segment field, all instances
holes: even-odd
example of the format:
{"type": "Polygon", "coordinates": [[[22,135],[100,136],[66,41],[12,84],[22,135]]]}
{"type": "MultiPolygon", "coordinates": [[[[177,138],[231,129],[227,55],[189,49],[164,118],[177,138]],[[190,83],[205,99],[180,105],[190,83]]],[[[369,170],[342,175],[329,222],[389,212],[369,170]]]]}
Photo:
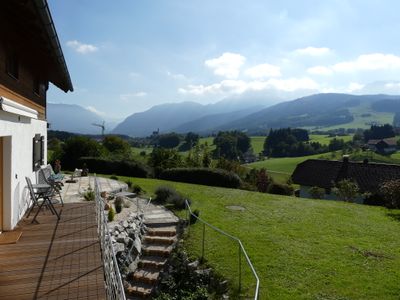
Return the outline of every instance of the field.
{"type": "MultiPolygon", "coordinates": [[[[192,209],[200,209],[200,217],[223,230],[240,238],[261,280],[261,299],[398,299],[400,288],[398,284],[400,280],[400,211],[334,201],[310,200],[229,189],[137,178],[131,180],[146,190],[148,194],[152,194],[157,186],[162,185],[172,186],[192,200],[192,209]],[[226,207],[232,205],[242,206],[245,211],[233,211],[226,207]]],[[[207,228],[205,232],[205,257],[208,263],[229,279],[233,286],[237,286],[238,276],[238,246],[226,238],[207,228]]],[[[190,255],[194,257],[199,256],[201,252],[202,225],[198,223],[191,226],[189,235],[185,242],[190,255]]],[[[247,268],[242,274],[245,294],[252,296],[255,281],[247,268]]],[[[182,211],[179,215],[184,216],[186,212],[182,211]]],[[[242,258],[242,266],[246,263],[242,258]]]]}
{"type": "Polygon", "coordinates": [[[369,103],[365,103],[358,106],[349,108],[350,113],[352,113],[354,117],[353,121],[348,123],[327,127],[321,127],[318,129],[328,130],[342,128],[359,128],[366,129],[370,128],[372,123],[376,123],[381,125],[386,124],[392,124],[393,122],[394,113],[382,112],[377,112],[372,110],[369,103]]]}
{"type": "MultiPolygon", "coordinates": [[[[311,134],[309,135],[311,143],[312,142],[318,142],[323,145],[329,145],[330,141],[336,137],[330,137],[327,135],[321,135],[311,134]]],[[[348,135],[344,136],[336,136],[337,139],[341,139],[345,142],[351,141],[353,137],[352,135],[348,135]]]]}

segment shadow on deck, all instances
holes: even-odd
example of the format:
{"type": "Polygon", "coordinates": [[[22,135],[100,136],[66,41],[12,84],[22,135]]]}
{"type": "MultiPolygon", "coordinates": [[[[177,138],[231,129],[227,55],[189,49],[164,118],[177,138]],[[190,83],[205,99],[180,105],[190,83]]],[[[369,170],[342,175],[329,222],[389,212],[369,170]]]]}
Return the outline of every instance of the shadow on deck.
{"type": "Polygon", "coordinates": [[[63,207],[56,205],[56,209],[61,211],[61,217],[59,221],[50,211],[40,212],[37,218],[38,224],[31,224],[32,214],[29,219],[23,218],[17,227],[22,231],[22,236],[16,244],[0,245],[0,299],[105,299],[104,279],[100,248],[97,231],[94,202],[68,203],[63,207]]]}

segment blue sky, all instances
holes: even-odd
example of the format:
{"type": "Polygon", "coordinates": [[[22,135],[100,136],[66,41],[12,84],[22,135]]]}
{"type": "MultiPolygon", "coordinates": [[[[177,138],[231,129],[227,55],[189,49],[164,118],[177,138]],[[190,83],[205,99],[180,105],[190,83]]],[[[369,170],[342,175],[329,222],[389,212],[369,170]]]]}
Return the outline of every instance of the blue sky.
{"type": "Polygon", "coordinates": [[[72,0],[64,1],[48,0],[75,89],[73,93],[66,94],[52,86],[48,94],[48,102],[81,105],[107,118],[121,119],[133,113],[147,109],[154,105],[169,102],[195,101],[201,103],[212,103],[225,98],[233,98],[241,100],[262,99],[265,103],[291,99],[319,92],[344,92],[358,94],[379,93],[400,94],[400,41],[398,37],[400,1],[285,1],[249,0],[245,1],[201,0],[120,0],[116,1],[72,0]]]}

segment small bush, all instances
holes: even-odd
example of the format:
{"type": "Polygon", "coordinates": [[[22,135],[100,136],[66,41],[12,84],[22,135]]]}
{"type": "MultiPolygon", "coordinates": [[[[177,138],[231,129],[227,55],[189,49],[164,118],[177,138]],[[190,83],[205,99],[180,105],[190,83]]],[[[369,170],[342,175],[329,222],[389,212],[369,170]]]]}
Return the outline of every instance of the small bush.
{"type": "Polygon", "coordinates": [[[113,175],[109,177],[111,178],[109,179],[118,180],[118,177],[114,175],[113,175]]]}
{"type": "Polygon", "coordinates": [[[141,151],[140,154],[140,156],[146,156],[146,151],[141,151]]]}
{"type": "Polygon", "coordinates": [[[207,185],[210,186],[215,186],[235,188],[239,188],[242,182],[238,175],[232,172],[220,169],[202,168],[175,168],[171,169],[164,170],[160,175],[160,179],[182,182],[207,185]]]}
{"type": "Polygon", "coordinates": [[[95,195],[94,191],[90,188],[84,193],[84,199],[87,201],[93,201],[95,199],[95,195]]]}
{"type": "Polygon", "coordinates": [[[162,204],[166,203],[167,199],[171,196],[177,194],[176,190],[170,187],[166,186],[159,186],[155,191],[156,198],[153,200],[156,202],[162,204]]]}
{"type": "Polygon", "coordinates": [[[124,199],[121,197],[117,197],[115,201],[114,200],[114,204],[116,211],[116,213],[120,213],[122,210],[124,203],[124,199]]]}
{"type": "Polygon", "coordinates": [[[190,215],[190,224],[195,224],[197,222],[197,218],[195,217],[199,217],[200,213],[201,212],[197,209],[196,208],[193,212],[193,215],[190,215]],[[196,216],[193,216],[194,215],[196,216]]]}
{"type": "Polygon", "coordinates": [[[176,209],[185,209],[186,207],[185,202],[185,198],[181,195],[178,193],[174,193],[168,197],[166,201],[168,204],[172,204],[176,209]]]}
{"type": "Polygon", "coordinates": [[[309,193],[313,199],[323,199],[325,195],[325,191],[324,189],[317,186],[314,186],[310,188],[308,192],[310,192],[309,193]]]}
{"type": "Polygon", "coordinates": [[[131,188],[133,183],[131,182],[133,181],[127,180],[124,182],[127,184],[128,188],[131,188]]]}
{"type": "Polygon", "coordinates": [[[135,184],[134,186],[133,184],[133,192],[137,194],[138,195],[142,194],[144,191],[139,185],[135,184]]]}
{"type": "Polygon", "coordinates": [[[268,188],[267,192],[272,194],[283,195],[287,195],[289,196],[293,194],[294,190],[292,186],[285,184],[275,183],[271,183],[268,187],[268,188]]]}
{"type": "Polygon", "coordinates": [[[115,216],[115,212],[113,208],[111,207],[110,206],[108,213],[108,221],[111,222],[113,221],[115,216]]]}

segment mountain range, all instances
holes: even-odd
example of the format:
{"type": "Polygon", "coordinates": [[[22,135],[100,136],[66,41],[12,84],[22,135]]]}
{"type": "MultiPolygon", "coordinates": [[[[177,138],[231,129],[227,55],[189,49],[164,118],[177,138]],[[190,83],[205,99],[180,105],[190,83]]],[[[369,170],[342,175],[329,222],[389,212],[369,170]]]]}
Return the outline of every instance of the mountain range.
{"type": "MultiPolygon", "coordinates": [[[[343,126],[349,128],[367,128],[371,124],[392,123],[395,111],[400,111],[400,96],[386,95],[356,95],[332,93],[325,93],[308,96],[267,106],[270,102],[257,100],[239,101],[232,99],[223,100],[214,104],[203,105],[195,102],[169,103],[155,106],[143,112],[132,114],[114,128],[110,133],[141,137],[150,135],[154,131],[158,130],[162,133],[174,131],[180,133],[192,131],[202,134],[208,134],[223,130],[241,130],[253,133],[266,132],[269,128],[290,127],[326,128],[343,126]]],[[[99,133],[99,129],[90,124],[102,122],[104,118],[78,105],[48,104],[48,117],[52,130],[61,130],[79,133],[99,133]]]]}

